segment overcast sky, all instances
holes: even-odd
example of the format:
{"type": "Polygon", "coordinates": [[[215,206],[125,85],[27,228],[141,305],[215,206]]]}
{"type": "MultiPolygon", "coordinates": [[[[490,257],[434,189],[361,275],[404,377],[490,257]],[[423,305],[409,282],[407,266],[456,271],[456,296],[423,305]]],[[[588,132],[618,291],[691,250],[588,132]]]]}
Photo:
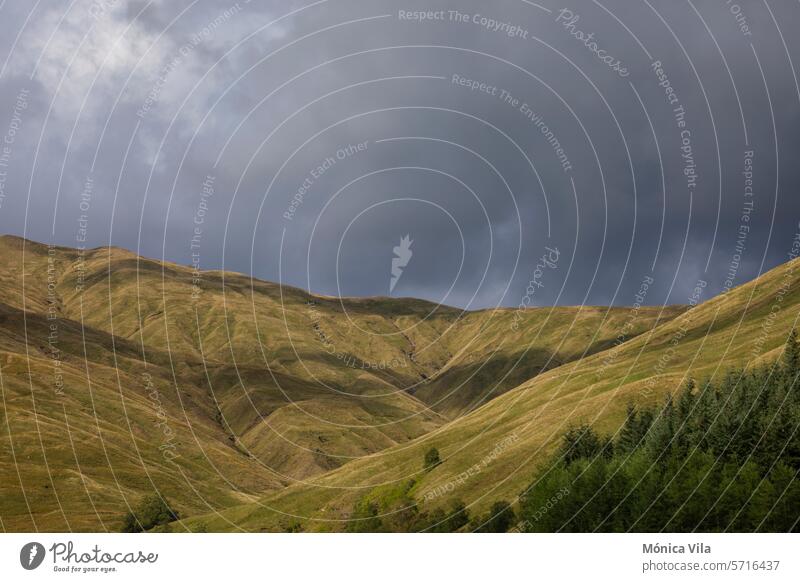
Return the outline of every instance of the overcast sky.
{"type": "Polygon", "coordinates": [[[414,296],[470,308],[519,304],[527,293],[532,304],[633,304],[643,279],[653,278],[645,303],[686,303],[699,278],[708,282],[706,298],[785,261],[800,221],[800,94],[795,67],[800,67],[800,43],[791,24],[800,20],[798,3],[652,0],[554,1],[285,1],[135,0],[55,1],[7,0],[0,2],[0,195],[0,231],[73,247],[116,245],[153,257],[190,264],[236,271],[333,295],[389,295],[394,247],[408,234],[411,252],[396,262],[394,296],[414,296]]]}

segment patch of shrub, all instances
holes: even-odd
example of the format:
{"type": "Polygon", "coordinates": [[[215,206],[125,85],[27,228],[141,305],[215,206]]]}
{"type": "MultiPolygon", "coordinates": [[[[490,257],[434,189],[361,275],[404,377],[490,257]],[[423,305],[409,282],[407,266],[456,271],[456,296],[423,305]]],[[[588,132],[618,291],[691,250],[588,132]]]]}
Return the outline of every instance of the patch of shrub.
{"type": "Polygon", "coordinates": [[[434,448],[430,448],[425,454],[424,459],[424,471],[430,471],[442,463],[438,449],[434,448]]]}
{"type": "Polygon", "coordinates": [[[510,504],[505,501],[496,501],[491,507],[487,513],[479,517],[473,523],[470,529],[476,533],[503,533],[508,531],[516,521],[516,516],[510,504]]]}
{"type": "Polygon", "coordinates": [[[171,508],[164,497],[158,494],[145,497],[131,512],[130,509],[124,517],[121,531],[125,533],[136,533],[150,530],[158,526],[166,526],[171,522],[178,520],[179,516],[178,512],[171,508]]]}

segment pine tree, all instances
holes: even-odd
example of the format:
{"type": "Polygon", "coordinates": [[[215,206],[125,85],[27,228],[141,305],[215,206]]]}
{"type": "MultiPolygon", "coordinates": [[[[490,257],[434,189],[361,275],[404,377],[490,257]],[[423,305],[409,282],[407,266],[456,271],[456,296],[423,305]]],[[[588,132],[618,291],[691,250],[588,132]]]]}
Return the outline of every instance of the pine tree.
{"type": "Polygon", "coordinates": [[[617,450],[622,453],[630,453],[634,451],[640,443],[639,426],[639,417],[637,409],[633,403],[629,402],[627,406],[626,415],[626,419],[620,431],[617,443],[617,450]]]}
{"type": "Polygon", "coordinates": [[[588,459],[596,457],[606,450],[609,444],[609,440],[602,440],[594,430],[589,425],[584,423],[576,427],[570,427],[563,437],[561,446],[560,455],[564,463],[568,465],[573,462],[579,459],[588,459]]]}
{"type": "Polygon", "coordinates": [[[783,366],[785,374],[789,380],[790,384],[796,383],[800,369],[800,342],[798,339],[798,332],[793,328],[787,339],[783,356],[783,366]]]}
{"type": "Polygon", "coordinates": [[[676,432],[675,441],[675,446],[682,451],[688,451],[690,439],[691,425],[691,420],[695,410],[696,395],[695,394],[695,384],[693,380],[689,379],[686,384],[679,397],[677,407],[675,413],[675,428],[676,432]]]}

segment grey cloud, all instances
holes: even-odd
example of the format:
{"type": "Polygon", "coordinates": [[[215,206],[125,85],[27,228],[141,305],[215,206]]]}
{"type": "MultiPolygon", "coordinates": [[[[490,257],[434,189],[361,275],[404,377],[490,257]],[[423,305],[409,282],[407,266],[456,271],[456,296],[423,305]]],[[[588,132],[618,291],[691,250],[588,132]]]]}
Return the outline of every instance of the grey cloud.
{"type": "Polygon", "coordinates": [[[59,2],[44,3],[28,21],[28,2],[4,2],[0,54],[9,61],[0,76],[0,132],[11,122],[16,94],[25,86],[31,93],[6,179],[0,230],[76,247],[76,220],[88,213],[88,246],[116,244],[156,257],[187,263],[204,179],[214,175],[214,193],[202,222],[201,267],[230,269],[327,293],[387,294],[393,246],[407,233],[414,239],[414,253],[395,292],[468,307],[518,304],[545,246],[558,246],[562,258],[534,299],[535,304],[630,304],[643,277],[653,275],[657,283],[647,302],[685,302],[699,277],[708,281],[710,294],[721,291],[734,261],[744,202],[744,151],[754,151],[754,210],[734,282],[738,284],[783,261],[800,219],[797,158],[800,99],[790,64],[800,62],[797,43],[788,30],[798,6],[770,5],[788,47],[788,54],[766,5],[741,3],[750,33],[745,34],[724,3],[576,1],[568,7],[579,18],[570,28],[555,19],[563,6],[541,1],[549,13],[525,2],[408,2],[332,0],[328,2],[77,2],[71,9],[59,2]],[[339,160],[311,182],[291,220],[283,217],[298,189],[319,164],[345,146],[369,141],[366,150],[339,160]],[[681,128],[650,64],[659,59],[686,113],[686,128],[681,128]],[[597,46],[624,63],[629,75],[621,77],[569,32],[593,33],[597,46]],[[698,175],[695,193],[687,193],[680,130],[688,128],[698,175]],[[398,11],[445,11],[445,21],[416,22],[398,19],[398,11]],[[88,175],[94,180],[91,208],[83,213],[79,201],[88,175]],[[453,74],[485,84],[488,91],[472,90],[453,82],[453,74]],[[555,138],[572,168],[565,173],[555,151],[555,138]],[[448,9],[471,15],[466,22],[450,21],[448,9]],[[496,20],[497,30],[489,29],[475,14],[496,20]],[[503,22],[522,31],[513,38],[504,33],[503,22]],[[537,117],[532,122],[520,108],[524,102],[537,117]],[[363,176],[333,200],[333,193],[363,176]],[[424,203],[388,199],[423,198],[424,203]]]}

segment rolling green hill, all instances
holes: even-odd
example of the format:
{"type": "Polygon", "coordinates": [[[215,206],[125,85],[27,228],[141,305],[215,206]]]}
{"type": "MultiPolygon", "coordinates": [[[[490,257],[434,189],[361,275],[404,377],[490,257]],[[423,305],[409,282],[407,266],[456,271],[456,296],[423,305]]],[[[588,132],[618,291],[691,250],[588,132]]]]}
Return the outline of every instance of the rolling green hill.
{"type": "Polygon", "coordinates": [[[310,530],[342,530],[355,502],[378,491],[390,492],[414,479],[410,495],[425,509],[446,505],[457,498],[465,500],[472,512],[483,512],[496,499],[514,500],[529,483],[537,465],[549,457],[569,424],[584,422],[612,435],[624,421],[627,402],[649,405],[661,402],[665,394],[678,391],[688,378],[714,378],[725,374],[731,367],[750,367],[776,360],[800,312],[800,258],[780,266],[757,279],[699,305],[622,344],[547,371],[523,383],[472,412],[415,441],[411,446],[394,447],[347,464],[318,478],[313,484],[295,485],[217,515],[185,519],[183,525],[191,530],[200,524],[211,529],[275,530],[285,526],[288,515],[311,518],[302,522],[310,530]],[[423,453],[433,446],[440,451],[443,462],[430,472],[422,471],[423,453]]]}
{"type": "Polygon", "coordinates": [[[410,494],[434,507],[459,497],[482,508],[500,497],[512,499],[571,419],[587,420],[609,431],[620,426],[627,398],[651,402],[677,386],[686,373],[711,375],[720,366],[774,357],[797,312],[797,282],[791,263],[700,307],[637,308],[561,307],[467,312],[414,299],[322,297],[233,273],[194,272],[191,268],[147,259],[116,247],[81,251],[8,237],[0,237],[0,471],[0,526],[7,531],[117,529],[126,508],[157,489],[187,518],[178,525],[213,530],[281,530],[298,515],[307,529],[342,529],[354,502],[377,485],[417,480],[410,494]],[[428,473],[421,472],[421,457],[431,445],[440,449],[444,463],[428,473]],[[779,287],[789,285],[776,316],[769,318],[779,287]]]}

